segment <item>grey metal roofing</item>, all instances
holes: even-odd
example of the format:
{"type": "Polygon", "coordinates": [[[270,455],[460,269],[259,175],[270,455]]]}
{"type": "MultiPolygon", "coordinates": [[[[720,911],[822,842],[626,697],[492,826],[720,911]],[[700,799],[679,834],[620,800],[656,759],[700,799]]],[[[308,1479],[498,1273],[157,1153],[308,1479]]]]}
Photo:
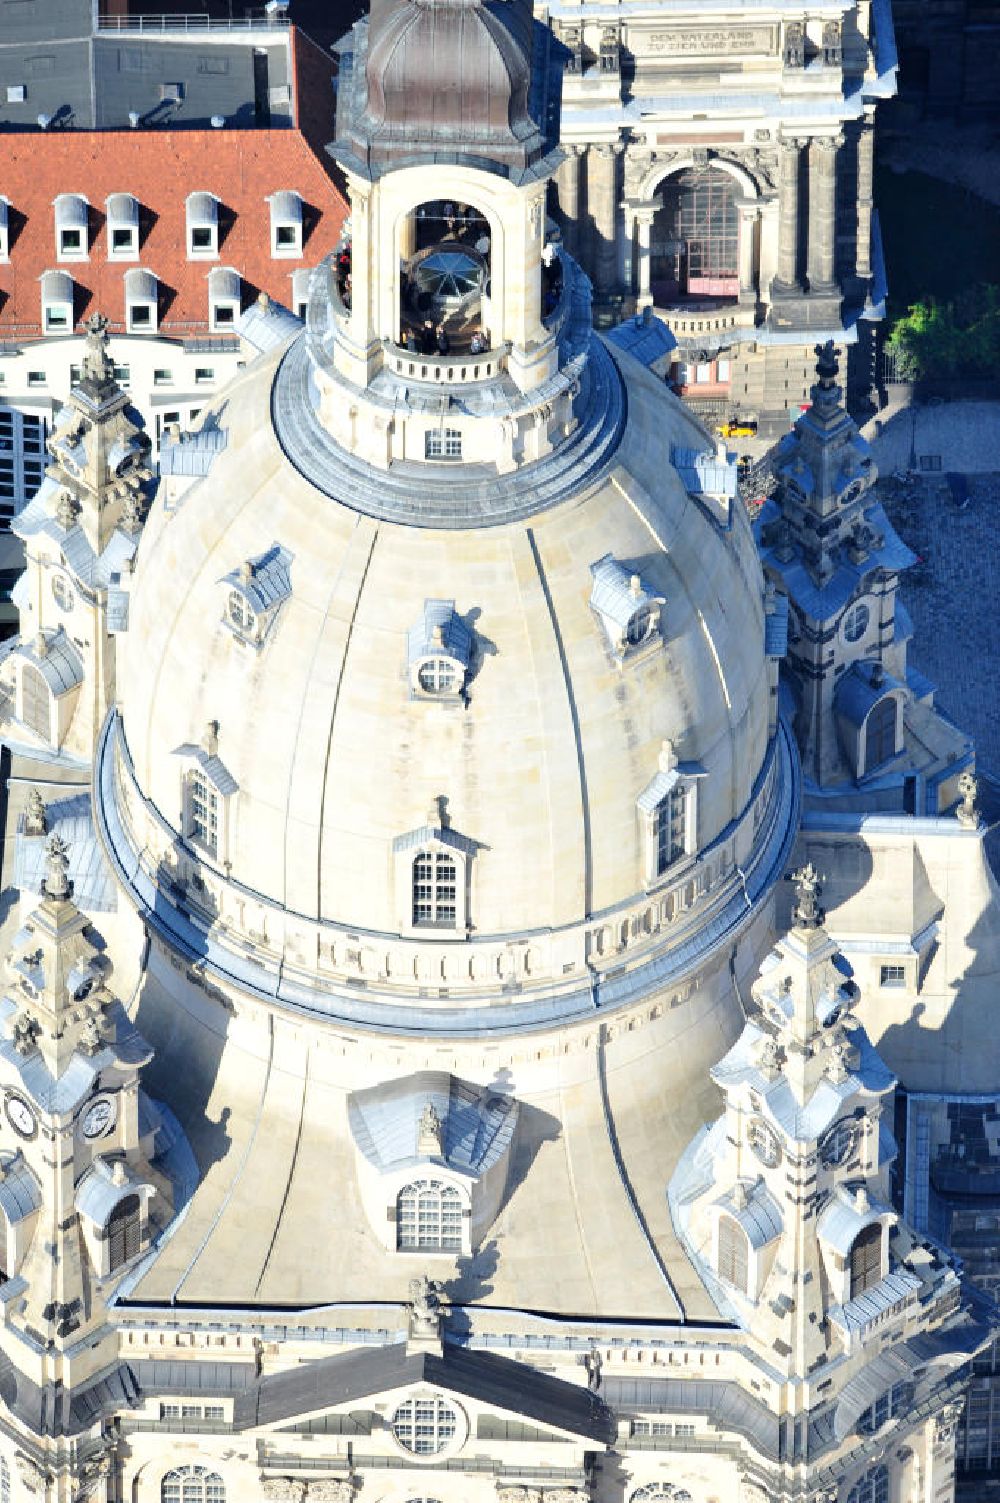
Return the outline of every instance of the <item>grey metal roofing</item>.
{"type": "Polygon", "coordinates": [[[687,490],[692,494],[733,499],[737,492],[737,473],[735,459],[722,459],[713,451],[673,447],[671,460],[681,476],[687,490]]]}
{"type": "Polygon", "coordinates": [[[15,520],[12,530],[25,541],[39,534],[47,535],[60,550],[67,566],[79,583],[89,588],[108,588],[116,575],[120,576],[124,568],[134,558],[139,538],[117,528],[99,558],[96,554],[79,523],[65,532],[49,509],[56,487],[48,477],[33,498],[15,520]]]}
{"type": "Polygon", "coordinates": [[[405,1342],[388,1346],[368,1347],[299,1365],[282,1373],[263,1377],[235,1400],[234,1427],[239,1429],[271,1424],[419,1383],[463,1396],[579,1436],[601,1445],[611,1445],[615,1435],[614,1419],[604,1402],[584,1385],[569,1382],[498,1354],[445,1344],[442,1355],[432,1352],[407,1352],[405,1342]]]}
{"type": "Polygon", "coordinates": [[[133,226],[138,223],[139,211],[138,201],[132,193],[116,192],[107,196],[105,205],[107,218],[110,224],[124,226],[133,226]]]}
{"type": "Polygon", "coordinates": [[[864,520],[883,540],[881,547],[873,548],[863,562],[855,564],[849,558],[845,547],[838,556],[834,572],[825,585],[818,587],[799,554],[786,561],[778,559],[772,546],[763,542],[764,529],[781,516],[781,509],[773,499],[766,502],[753,526],[763,560],[768,568],[780,577],[788,594],[805,613],[815,621],[828,621],[841,612],[873,574],[880,570],[890,573],[902,572],[916,562],[916,556],[898,536],[880,504],[875,503],[863,511],[864,520]]]}
{"type": "MultiPolygon", "coordinates": [[[[131,267],[125,273],[124,281],[127,296],[132,299],[156,301],[158,290],[158,280],[154,273],[145,268],[137,267],[131,267]]],[[[138,446],[133,443],[129,452],[141,452],[143,446],[138,446]]]]}
{"type": "Polygon", "coordinates": [[[61,193],[54,199],[54,213],[55,223],[58,228],[79,228],[84,230],[88,229],[89,204],[85,196],[73,193],[61,193]]]}
{"type": "Polygon", "coordinates": [[[838,1396],[833,1422],[833,1432],[836,1440],[841,1441],[853,1432],[861,1415],[896,1384],[902,1381],[912,1381],[916,1368],[920,1365],[905,1342],[901,1347],[887,1350],[869,1357],[864,1367],[849,1380],[838,1396]]]}
{"type": "Polygon", "coordinates": [[[14,884],[23,893],[39,893],[46,873],[46,843],[51,834],[57,834],[68,844],[69,874],[75,903],[80,909],[89,913],[117,911],[117,890],[112,872],[94,828],[90,794],[85,792],[51,802],[46,805],[47,834],[35,836],[24,833],[24,816],[19,820],[15,849],[14,884]]]}
{"type": "Polygon", "coordinates": [[[787,653],[788,639],[789,604],[787,596],[778,592],[765,613],[765,652],[768,657],[780,659],[787,653]]]}
{"type": "Polygon", "coordinates": [[[426,599],[421,618],[408,632],[408,661],[411,665],[425,657],[446,655],[461,663],[467,670],[472,658],[473,633],[455,610],[455,600],[437,599],[426,599]],[[435,641],[435,631],[440,631],[440,644],[435,641]]]}
{"type": "Polygon", "coordinates": [[[64,628],[60,626],[54,633],[39,633],[44,637],[45,651],[39,654],[34,642],[21,642],[14,655],[22,657],[33,664],[42,675],[53,694],[58,698],[82,682],[84,674],[82,657],[64,628]]]}
{"type": "Polygon", "coordinates": [[[73,302],[73,280],[69,273],[61,270],[45,270],[40,279],[42,292],[42,296],[46,302],[73,302]]]}
{"type": "Polygon", "coordinates": [[[303,329],[303,321],[284,306],[269,299],[265,307],[259,298],[253,301],[237,320],[237,329],[240,336],[259,352],[264,353],[283,345],[303,329]]]}
{"type": "Polygon", "coordinates": [[[110,1165],[103,1158],[97,1158],[81,1178],[76,1188],[75,1197],[75,1208],[97,1225],[103,1226],[114,1209],[121,1201],[131,1195],[156,1194],[155,1188],[141,1180],[124,1160],[117,1160],[123,1176],[121,1184],[115,1182],[110,1165]]]}
{"type": "Polygon", "coordinates": [[[238,301],[241,296],[241,276],[233,267],[213,267],[208,274],[209,292],[212,298],[223,298],[238,301]]]}
{"type": "Polygon", "coordinates": [[[161,440],[159,466],[161,476],[171,475],[202,478],[207,474],[215,457],[226,448],[228,441],[228,430],[214,423],[207,422],[194,433],[181,432],[176,438],[166,432],[161,440]]]}
{"type": "Polygon", "coordinates": [[[178,1393],[200,1393],[208,1397],[220,1397],[243,1393],[254,1384],[256,1376],[255,1363],[140,1359],[131,1362],[130,1366],[138,1387],[144,1396],[178,1393]]]}
{"type": "Polygon", "coordinates": [[[590,598],[590,605],[614,625],[624,630],[635,613],[641,609],[662,603],[662,598],[648,590],[635,570],[627,569],[609,553],[590,565],[593,582],[590,598]],[[636,589],[632,588],[632,580],[636,579],[636,589]]]}
{"type": "Polygon", "coordinates": [[[348,1101],[348,1121],[358,1149],[381,1171],[418,1161],[421,1114],[429,1103],[433,1105],[442,1129],[443,1159],[450,1167],[479,1176],[501,1159],[510,1147],[517,1121],[517,1104],[512,1098],[466,1082],[444,1072],[424,1071],[351,1094],[348,1101]]]}
{"type": "Polygon", "coordinates": [[[297,192],[290,190],[279,190],[268,196],[272,222],[280,224],[291,224],[302,225],[302,198],[297,192]]]}
{"type": "Polygon", "coordinates": [[[681,776],[679,766],[667,771],[659,770],[637,799],[637,807],[642,813],[651,814],[675,787],[681,776]]]}
{"type": "Polygon", "coordinates": [[[730,1193],[723,1197],[717,1202],[731,1218],[739,1224],[746,1234],[751,1246],[757,1251],[781,1235],[783,1223],[780,1207],[774,1197],[761,1180],[753,1188],[745,1205],[740,1208],[735,1204],[730,1193]]]}
{"type": "Polygon", "coordinates": [[[850,1330],[861,1330],[900,1303],[921,1290],[923,1282],[914,1274],[902,1269],[890,1273],[878,1284],[841,1306],[833,1306],[830,1310],[830,1319],[850,1330]]]}
{"type": "Polygon", "coordinates": [[[884,1217],[891,1214],[891,1207],[873,1201],[865,1211],[859,1210],[839,1194],[824,1208],[817,1221],[817,1235],[830,1245],[840,1256],[846,1256],[860,1232],[870,1225],[881,1222],[884,1217]]]}
{"type": "Polygon", "coordinates": [[[669,355],[677,348],[677,340],[665,322],[651,313],[638,314],[623,321],[608,332],[606,338],[618,348],[623,350],[649,369],[669,355]]]}
{"type": "Polygon", "coordinates": [[[129,618],[129,595],[127,591],[113,586],[108,590],[107,607],[107,622],[109,633],[114,635],[127,631],[129,618]]]}
{"type": "MultiPolygon", "coordinates": [[[[299,983],[293,975],[276,971],[255,954],[231,948],[187,911],[173,904],[139,862],[118,808],[119,791],[114,749],[120,749],[125,778],[135,787],[134,768],[118,714],[108,715],[98,740],[94,767],[99,796],[95,802],[98,823],[117,876],[146,922],[183,952],[198,959],[208,975],[219,975],[250,992],[304,1015],[350,1020],[353,1025],[392,1035],[443,1034],[449,1037],[505,1036],[552,1026],[553,1022],[593,1017],[595,1007],[608,1011],[658,991],[737,940],[765,904],[777,881],[784,876],[798,829],[802,779],[790,729],[783,717],[750,797],[755,797],[776,762],[775,790],[750,861],[741,873],[741,880],[728,887],[689,936],[669,951],[623,974],[591,979],[583,986],[507,1002],[503,1008],[468,1005],[445,1010],[400,1003],[345,987],[299,983]]],[[[166,823],[153,805],[145,805],[153,820],[168,834],[166,823]]],[[[712,847],[703,856],[711,860],[712,847]]]]}
{"type": "Polygon", "coordinates": [[[238,785],[218,755],[208,753],[199,745],[192,743],[185,743],[174,749],[173,755],[187,758],[195,762],[220,795],[226,797],[238,791],[238,785]]]}
{"type": "Polygon", "coordinates": [[[878,663],[856,662],[842,675],[835,688],[834,705],[836,713],[856,727],[862,726],[874,705],[894,690],[900,690],[904,687],[900,682],[884,672],[878,663]]]}
{"type": "Polygon", "coordinates": [[[602,1381],[601,1394],[605,1401],[617,1414],[670,1413],[703,1414],[719,1428],[730,1428],[750,1439],[758,1449],[774,1459],[778,1459],[780,1444],[780,1421],[767,1406],[753,1397],[735,1383],[717,1380],[670,1378],[635,1378],[607,1377],[602,1381]]]}
{"type": "Polygon", "coordinates": [[[0,40],[0,85],[26,85],[26,99],[20,103],[6,100],[6,88],[0,89],[0,130],[38,131],[38,115],[48,115],[57,126],[89,130],[130,128],[130,114],[137,114],[144,127],[170,126],[171,130],[208,127],[213,116],[222,115],[230,128],[291,125],[291,64],[288,29],[268,25],[236,33],[219,27],[198,32],[116,31],[91,24],[97,7],[60,0],[46,0],[38,8],[53,25],[39,28],[13,6],[5,5],[0,40]],[[266,54],[266,94],[259,97],[255,89],[255,52],[266,54]]]}
{"type": "Polygon", "coordinates": [[[247,560],[250,567],[250,578],[244,578],[238,568],[231,571],[224,576],[223,582],[240,592],[259,616],[278,608],[291,594],[290,567],[293,557],[289,550],[276,542],[264,552],[247,560]]]}
{"type": "Polygon", "coordinates": [[[9,1223],[15,1224],[29,1216],[39,1209],[42,1203],[41,1189],[34,1174],[19,1150],[16,1154],[5,1154],[0,1162],[0,1206],[9,1223]]]}
{"type": "Polygon", "coordinates": [[[392,850],[396,853],[419,848],[436,842],[470,856],[478,849],[475,841],[446,826],[427,824],[394,838],[392,850]]]}
{"type": "MultiPolygon", "coordinates": [[[[18,1052],[10,1039],[0,1037],[0,1066],[4,1065],[19,1077],[25,1090],[43,1112],[61,1113],[74,1110],[88,1093],[101,1072],[119,1067],[141,1067],[152,1059],[152,1051],[126,1014],[120,1001],[116,999],[106,1008],[104,1023],[105,1044],[92,1055],[85,1056],[79,1052],[74,1053],[68,1066],[57,1079],[53,1077],[39,1049],[25,1057],[18,1052]]],[[[14,1004],[5,998],[0,1005],[9,1011],[14,1004]]]]}

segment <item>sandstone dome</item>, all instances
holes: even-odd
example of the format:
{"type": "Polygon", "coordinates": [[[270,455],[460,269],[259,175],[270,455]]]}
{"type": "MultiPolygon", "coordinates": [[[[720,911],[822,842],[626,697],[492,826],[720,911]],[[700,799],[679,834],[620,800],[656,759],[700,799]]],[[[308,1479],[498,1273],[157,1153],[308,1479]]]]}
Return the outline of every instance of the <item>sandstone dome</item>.
{"type": "Polygon", "coordinates": [[[705,448],[705,433],[630,356],[616,355],[627,376],[627,417],[612,467],[580,493],[522,520],[481,527],[418,527],[366,516],[315,488],[288,460],[268,420],[278,358],[258,361],[226,394],[210,419],[227,438],[207,474],[173,511],[158,502],[143,538],[118,680],[124,735],[138,790],[179,837],[183,748],[199,745],[207,723],[218,722],[218,757],[234,784],[227,850],[217,860],[247,899],[368,934],[398,935],[401,915],[392,866],[398,842],[443,810],[444,824],[470,852],[469,932],[504,936],[556,931],[641,897],[648,886],[636,800],[656,777],[665,739],[698,780],[697,849],[709,852],[747,809],[768,749],[768,708],[761,576],[748,525],[738,508],[728,531],[691,497],[670,458],[673,446],[705,448]],[[411,693],[408,645],[429,601],[450,601],[472,640],[465,704],[428,702],[411,693]],[[593,604],[593,565],[609,555],[663,604],[656,646],[621,663],[593,604]],[[235,570],[276,546],[286,552],[290,592],[260,650],[248,650],[226,626],[226,602],[235,570]]]}

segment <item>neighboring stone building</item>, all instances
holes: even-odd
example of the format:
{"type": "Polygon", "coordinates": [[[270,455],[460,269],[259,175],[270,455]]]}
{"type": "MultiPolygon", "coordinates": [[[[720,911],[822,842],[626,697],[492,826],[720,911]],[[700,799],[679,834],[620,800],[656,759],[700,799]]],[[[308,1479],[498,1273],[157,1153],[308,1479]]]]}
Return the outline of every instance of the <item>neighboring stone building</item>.
{"type": "Polygon", "coordinates": [[[993,0],[893,0],[893,17],[898,40],[899,60],[899,98],[887,112],[887,123],[904,131],[922,118],[950,117],[964,122],[995,121],[1000,111],[1000,6],[993,0]]]}
{"type": "Polygon", "coordinates": [[[896,64],[889,0],[801,8],[767,4],[738,12],[720,3],[665,8],[656,2],[621,9],[567,0],[546,10],[566,61],[560,135],[567,154],[557,176],[557,201],[567,243],[593,277],[597,307],[609,318],[624,309],[656,305],[679,341],[673,376],[678,389],[709,416],[734,413],[758,415],[766,431],[782,432],[808,398],[815,339],[833,338],[841,348],[861,343],[858,366],[868,360],[868,318],[879,316],[884,279],[872,194],[873,124],[877,104],[894,93],[896,64]]]}
{"type": "Polygon", "coordinates": [[[252,21],[181,24],[176,18],[107,16],[88,0],[5,6],[0,31],[0,121],[4,145],[0,176],[0,530],[21,510],[41,481],[45,440],[63,396],[80,369],[84,320],[100,309],[114,334],[117,376],[146,416],[155,457],[164,426],[193,424],[208,397],[231,379],[243,359],[235,329],[240,315],[262,292],[296,314],[304,308],[309,268],[331,251],[339,237],[346,207],[324,150],[333,110],[333,63],[288,21],[281,5],[252,21]]]}
{"type": "MultiPolygon", "coordinates": [[[[642,360],[663,354],[648,326],[593,334],[589,284],[544,214],[559,115],[527,0],[383,0],[343,47],[335,152],[350,190],[352,240],[313,273],[304,331],[261,304],[248,309],[247,335],[261,352],[207,407],[194,435],[170,434],[152,499],[144,436],[116,378],[106,325],[90,321],[79,380],[49,439],[50,469],[17,525],[29,551],[19,636],[0,657],[0,730],[12,757],[4,885],[21,887],[2,928],[10,975],[0,1015],[0,1225],[7,1247],[0,1293],[0,1495],[139,1503],[730,1503],[951,1503],[957,1419],[973,1362],[997,1333],[997,1308],[964,1280],[951,1253],[892,1212],[887,1185],[897,1147],[882,1109],[895,1084],[973,1089],[996,1067],[988,1023],[1000,932],[971,781],[937,774],[936,750],[957,742],[907,672],[893,586],[905,552],[874,537],[870,455],[841,406],[831,349],[823,349],[813,407],[781,452],[782,489],[759,548],[735,493],[733,461],[642,360]],[[841,713],[824,677],[842,613],[871,596],[879,632],[854,638],[891,673],[896,735],[857,759],[849,715],[835,758],[815,722],[841,713]],[[826,927],[813,864],[785,883],[796,843],[823,864],[826,927]],[[901,812],[914,769],[922,816],[901,812]]],[[[831,667],[835,683],[856,667],[846,646],[831,667]]]]}

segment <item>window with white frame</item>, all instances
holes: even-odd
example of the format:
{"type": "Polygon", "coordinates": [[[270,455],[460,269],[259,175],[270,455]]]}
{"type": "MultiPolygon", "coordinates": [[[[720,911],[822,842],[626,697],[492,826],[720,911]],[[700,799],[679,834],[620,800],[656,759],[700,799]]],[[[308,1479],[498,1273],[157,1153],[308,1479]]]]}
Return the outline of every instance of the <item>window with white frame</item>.
{"type": "Polygon", "coordinates": [[[457,922],[458,878],[458,864],[455,857],[449,853],[440,851],[425,851],[418,853],[413,862],[412,895],[412,922],[414,926],[424,925],[454,928],[457,922]]]}
{"type": "Polygon", "coordinates": [[[113,1273],[137,1256],[141,1247],[141,1237],[142,1217],[140,1197],[135,1193],[124,1197],[115,1206],[109,1216],[105,1233],[108,1244],[108,1272],[113,1273]]]}
{"type": "Polygon", "coordinates": [[[430,430],[425,434],[425,459],[460,460],[462,456],[462,435],[460,430],[449,428],[430,430]]]}
{"type": "Polygon", "coordinates": [[[888,1468],[884,1465],[877,1465],[864,1473],[853,1486],[848,1494],[847,1503],[889,1503],[889,1477],[888,1468]]]}
{"type": "Polygon", "coordinates": [[[455,1438],[458,1427],[458,1416],[454,1407],[446,1400],[438,1396],[410,1398],[397,1408],[391,1419],[392,1434],[402,1449],[417,1455],[434,1455],[444,1451],[455,1438]]]}
{"type": "Polygon", "coordinates": [[[645,846],[644,861],[646,883],[653,883],[666,874],[683,856],[693,854],[697,847],[697,793],[702,771],[696,764],[685,764],[685,776],[681,777],[672,744],[669,740],[662,742],[658,760],[658,771],[636,801],[645,846]]]}
{"type": "Polygon", "coordinates": [[[55,220],[56,254],[58,260],[83,260],[89,257],[89,205],[86,198],[78,194],[61,194],[54,201],[55,220]]]}
{"type": "Polygon", "coordinates": [[[303,240],[303,206],[301,196],[295,191],[279,191],[269,196],[271,244],[272,257],[297,257],[302,254],[303,240]]]}
{"type": "Polygon", "coordinates": [[[731,1216],[723,1215],[719,1218],[718,1237],[718,1271],[720,1278],[743,1294],[747,1294],[749,1260],[747,1234],[731,1216]]]}
{"type": "Polygon", "coordinates": [[[456,1187],[439,1180],[422,1180],[405,1185],[398,1194],[396,1204],[397,1249],[401,1251],[461,1251],[463,1244],[462,1231],[463,1209],[462,1197],[456,1187]]]}
{"type": "Polygon", "coordinates": [[[903,964],[892,963],[880,965],[880,987],[906,987],[906,969],[903,964]]]}
{"type": "Polygon", "coordinates": [[[139,205],[134,196],[127,193],[116,193],[109,196],[106,201],[107,251],[110,260],[135,260],[139,255],[139,205]]]}
{"type": "Polygon", "coordinates": [[[48,271],[41,276],[41,320],[44,333],[70,333],[74,324],[74,282],[66,272],[48,271]]]}
{"type": "Polygon", "coordinates": [[[187,835],[211,856],[217,856],[219,841],[219,796],[204,771],[195,768],[187,777],[187,835]]]}
{"type": "Polygon", "coordinates": [[[218,201],[213,194],[201,191],[189,194],[186,200],[187,253],[189,258],[213,258],[218,254],[219,242],[218,201]]]}
{"type": "Polygon", "coordinates": [[[241,310],[241,277],[233,268],[214,268],[208,276],[209,318],[210,329],[214,332],[233,332],[241,310]]]}
{"type": "Polygon", "coordinates": [[[226,1492],[222,1477],[205,1466],[192,1464],[171,1469],[162,1479],[160,1493],[161,1503],[226,1503],[226,1492]]]}
{"type": "Polygon", "coordinates": [[[133,267],[125,275],[125,307],[127,331],[131,333],[154,333],[158,323],[158,280],[151,271],[133,267]]]}
{"type": "Polygon", "coordinates": [[[657,805],[654,813],[653,836],[655,844],[656,872],[658,876],[664,874],[671,865],[686,852],[686,828],[687,794],[683,783],[678,783],[657,805]]]}
{"type": "Polygon", "coordinates": [[[433,658],[424,662],[420,667],[417,674],[419,687],[427,694],[438,695],[454,693],[458,683],[458,670],[453,660],[446,658],[433,658]]]}

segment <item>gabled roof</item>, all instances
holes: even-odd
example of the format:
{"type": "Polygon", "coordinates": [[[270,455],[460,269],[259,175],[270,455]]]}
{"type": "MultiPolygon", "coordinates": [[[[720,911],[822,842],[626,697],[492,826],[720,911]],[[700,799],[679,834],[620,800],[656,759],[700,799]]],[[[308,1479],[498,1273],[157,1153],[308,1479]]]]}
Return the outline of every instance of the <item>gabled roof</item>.
{"type": "Polygon", "coordinates": [[[250,1391],[235,1398],[234,1429],[279,1423],[296,1415],[307,1414],[422,1383],[575,1435],[603,1446],[611,1444],[615,1435],[614,1418],[599,1397],[587,1388],[541,1372],[530,1366],[493,1353],[445,1344],[441,1355],[431,1352],[409,1352],[403,1343],[373,1348],[368,1347],[297,1366],[285,1372],[261,1378],[250,1391]]]}
{"type": "Polygon", "coordinates": [[[222,582],[240,591],[250,603],[255,612],[260,615],[281,605],[291,594],[290,566],[292,562],[292,554],[276,542],[266,552],[248,559],[249,572],[246,577],[241,569],[234,569],[225,575],[222,582]]]}
{"type": "Polygon", "coordinates": [[[159,464],[161,476],[176,476],[204,478],[214,460],[226,447],[228,442],[228,430],[217,423],[205,421],[199,429],[192,433],[181,431],[176,437],[167,430],[161,441],[159,464]]]}
{"type": "Polygon", "coordinates": [[[238,784],[218,755],[207,752],[200,746],[194,743],[185,743],[174,749],[173,755],[183,757],[195,762],[221,796],[226,797],[238,791],[238,784]]]}
{"type": "Polygon", "coordinates": [[[609,621],[624,631],[631,619],[639,609],[663,603],[662,598],[652,593],[644,584],[638,574],[626,568],[609,553],[591,565],[593,584],[590,599],[590,605],[609,621]]]}
{"type": "Polygon", "coordinates": [[[52,693],[58,697],[81,683],[84,675],[82,658],[64,628],[60,626],[55,632],[38,634],[44,639],[44,652],[39,652],[35,639],[18,645],[14,654],[26,659],[41,673],[52,693]]]}

